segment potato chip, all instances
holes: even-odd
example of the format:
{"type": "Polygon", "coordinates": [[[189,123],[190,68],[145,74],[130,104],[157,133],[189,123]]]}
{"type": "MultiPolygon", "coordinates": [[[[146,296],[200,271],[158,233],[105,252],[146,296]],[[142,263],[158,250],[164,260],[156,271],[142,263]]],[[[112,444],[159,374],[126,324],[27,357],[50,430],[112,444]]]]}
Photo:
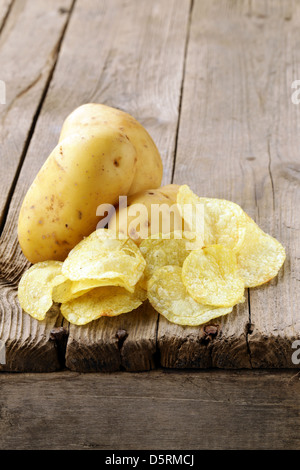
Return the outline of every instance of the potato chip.
{"type": "Polygon", "coordinates": [[[70,301],[61,305],[61,314],[71,323],[77,325],[84,325],[103,316],[108,316],[110,317],[129,312],[139,307],[147,297],[146,293],[144,290],[137,287],[134,293],[130,293],[125,289],[121,287],[109,286],[96,288],[76,299],[70,301]]]}
{"type": "Polygon", "coordinates": [[[205,305],[210,305],[218,307],[231,307],[238,303],[243,298],[244,292],[244,280],[238,276],[237,258],[233,251],[221,245],[211,245],[198,250],[192,251],[183,263],[182,274],[182,280],[188,292],[195,301],[205,305]]]}
{"type": "MultiPolygon", "coordinates": [[[[277,275],[285,259],[285,251],[283,246],[275,239],[261,230],[249,216],[236,204],[232,202],[224,200],[199,197],[193,193],[187,185],[182,185],[178,191],[177,202],[183,217],[184,204],[204,204],[204,245],[220,244],[232,249],[237,255],[239,274],[245,281],[245,287],[254,287],[267,282],[277,275]]],[[[189,226],[196,228],[195,213],[186,219],[189,226]]]]}
{"type": "Polygon", "coordinates": [[[23,275],[18,286],[18,296],[21,308],[33,317],[39,320],[44,320],[47,312],[53,304],[52,295],[53,288],[58,284],[62,282],[63,278],[61,275],[62,262],[56,261],[47,261],[43,262],[37,263],[29,268],[23,275]]]}
{"type": "Polygon", "coordinates": [[[106,229],[99,229],[83,240],[70,252],[63,264],[62,273],[69,279],[73,281],[94,280],[101,281],[102,285],[114,285],[114,282],[122,283],[123,287],[131,291],[142,275],[145,267],[146,263],[139,249],[131,239],[127,238],[117,239],[114,231],[106,229]]]}
{"type": "Polygon", "coordinates": [[[72,281],[67,279],[63,276],[64,281],[54,287],[52,293],[52,298],[54,302],[60,303],[64,303],[76,298],[84,294],[92,289],[94,287],[88,287],[84,288],[84,286],[80,287],[80,283],[85,281],[72,281]]]}
{"type": "Polygon", "coordinates": [[[245,280],[245,287],[254,287],[266,283],[277,275],[285,260],[286,256],[284,247],[274,238],[262,231],[252,219],[248,216],[248,222],[246,228],[245,238],[237,256],[239,275],[245,280]]]}
{"type": "Polygon", "coordinates": [[[77,298],[95,288],[105,286],[120,286],[126,288],[128,291],[133,293],[135,289],[135,286],[131,287],[127,285],[123,280],[118,278],[110,279],[85,279],[77,281],[72,281],[67,279],[63,276],[64,281],[60,284],[54,287],[52,294],[53,301],[60,303],[64,303],[76,298],[77,298]]]}
{"type": "Polygon", "coordinates": [[[228,308],[216,308],[209,306],[200,304],[193,299],[188,293],[182,281],[182,268],[178,266],[166,266],[156,269],[148,284],[148,298],[151,304],[157,311],[171,322],[181,325],[192,326],[197,326],[207,322],[212,319],[228,314],[232,311],[232,307],[228,308]]]}
{"type": "Polygon", "coordinates": [[[177,202],[182,216],[192,231],[203,233],[204,245],[220,244],[226,246],[236,252],[238,251],[243,242],[248,217],[241,207],[230,201],[220,199],[199,197],[191,191],[187,185],[182,185],[179,190],[177,197],[177,202]],[[195,211],[188,211],[189,205],[194,206],[199,205],[203,207],[203,221],[196,220],[197,215],[195,211]]]}
{"type": "Polygon", "coordinates": [[[141,283],[145,289],[148,281],[156,268],[168,265],[182,266],[185,259],[191,251],[192,249],[201,248],[202,246],[202,240],[197,238],[196,234],[189,232],[176,231],[168,234],[156,234],[142,241],[140,248],[142,254],[146,261],[146,265],[141,283]]]}

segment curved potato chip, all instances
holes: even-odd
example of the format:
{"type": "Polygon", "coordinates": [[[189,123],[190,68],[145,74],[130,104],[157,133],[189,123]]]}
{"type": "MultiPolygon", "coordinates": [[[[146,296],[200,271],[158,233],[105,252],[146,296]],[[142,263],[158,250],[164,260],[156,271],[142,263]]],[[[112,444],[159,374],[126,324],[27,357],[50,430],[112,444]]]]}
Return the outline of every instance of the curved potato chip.
{"type": "Polygon", "coordinates": [[[181,325],[190,326],[197,326],[207,322],[212,319],[228,314],[232,311],[232,307],[228,308],[216,308],[209,306],[200,304],[193,299],[188,293],[182,281],[182,268],[175,266],[165,266],[156,270],[148,283],[148,298],[151,304],[157,311],[171,322],[181,325]]]}
{"type": "Polygon", "coordinates": [[[238,276],[237,258],[233,251],[221,245],[211,245],[195,251],[191,252],[184,262],[182,270],[182,280],[188,292],[194,300],[202,304],[220,307],[232,307],[243,299],[244,291],[244,280],[238,276]]]}
{"type": "Polygon", "coordinates": [[[140,306],[146,298],[147,296],[143,289],[137,288],[133,294],[121,287],[110,286],[108,287],[100,287],[93,290],[76,299],[70,301],[61,305],[61,314],[71,323],[77,325],[84,325],[103,316],[115,316],[132,311],[140,306]]]}
{"type": "Polygon", "coordinates": [[[144,271],[144,275],[141,281],[141,284],[145,289],[148,281],[156,268],[168,265],[182,266],[185,259],[191,251],[191,250],[202,247],[202,240],[197,238],[196,234],[189,232],[176,231],[168,234],[156,234],[142,241],[140,245],[140,250],[146,261],[146,266],[144,271]]]}
{"type": "Polygon", "coordinates": [[[62,282],[61,269],[63,263],[58,261],[47,261],[43,262],[37,263],[32,266],[23,274],[18,287],[18,296],[21,308],[33,317],[39,320],[44,320],[47,312],[51,307],[53,303],[52,297],[52,293],[54,286],[62,282]]]}
{"type": "Polygon", "coordinates": [[[245,280],[245,287],[254,287],[266,283],[277,275],[285,260],[286,256],[284,247],[274,238],[262,231],[253,220],[249,217],[244,241],[237,255],[239,275],[245,280]]]}
{"type": "Polygon", "coordinates": [[[177,202],[182,216],[189,226],[191,230],[197,232],[202,231],[203,240],[205,245],[221,244],[237,252],[242,244],[245,234],[245,228],[247,223],[248,217],[241,207],[233,202],[221,199],[213,198],[198,197],[187,185],[183,185],[179,189],[177,197],[177,202]],[[202,215],[202,220],[197,220],[197,214],[201,216],[201,211],[190,211],[188,205],[195,207],[198,205],[203,208],[202,215]]]}
{"type": "Polygon", "coordinates": [[[83,295],[93,289],[104,286],[114,286],[123,287],[130,292],[133,293],[135,289],[135,285],[134,287],[128,286],[124,280],[118,278],[110,279],[85,279],[77,281],[72,281],[62,276],[64,280],[58,285],[54,287],[52,294],[52,298],[54,302],[60,303],[64,303],[77,298],[83,295]]]}
{"type": "MultiPolygon", "coordinates": [[[[245,280],[245,287],[254,287],[263,284],[267,282],[277,275],[286,257],[284,247],[275,239],[261,230],[253,220],[236,204],[232,202],[219,199],[201,198],[194,194],[187,185],[183,185],[179,189],[177,197],[177,202],[183,217],[184,205],[189,204],[193,205],[200,204],[204,204],[204,241],[205,245],[220,244],[232,249],[237,255],[238,266],[240,276],[245,280]]],[[[187,218],[187,223],[193,227],[197,226],[194,213],[187,218]]]]}
{"type": "Polygon", "coordinates": [[[85,281],[73,281],[66,279],[63,275],[64,281],[54,287],[52,293],[52,298],[54,302],[60,303],[64,303],[81,296],[90,291],[94,287],[88,287],[80,286],[81,282],[85,281]]]}
{"type": "Polygon", "coordinates": [[[130,238],[124,238],[120,239],[116,238],[115,232],[107,229],[99,229],[83,240],[70,252],[63,264],[62,273],[69,279],[73,281],[80,281],[89,279],[101,281],[103,285],[113,285],[115,280],[123,283],[123,286],[131,290],[142,276],[146,263],[139,249],[130,238]]]}

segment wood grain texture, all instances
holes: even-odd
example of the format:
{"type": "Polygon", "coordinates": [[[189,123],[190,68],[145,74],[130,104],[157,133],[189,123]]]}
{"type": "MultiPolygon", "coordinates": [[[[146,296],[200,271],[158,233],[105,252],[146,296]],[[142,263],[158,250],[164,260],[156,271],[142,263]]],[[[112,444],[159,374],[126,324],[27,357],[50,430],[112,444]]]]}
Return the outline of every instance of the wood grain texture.
{"type": "MultiPolygon", "coordinates": [[[[217,197],[231,200],[243,205],[242,190],[244,184],[240,158],[241,147],[238,139],[244,137],[236,129],[239,113],[243,115],[245,109],[240,106],[239,90],[238,85],[243,77],[238,66],[239,50],[239,43],[231,38],[233,34],[233,16],[238,14],[236,10],[238,4],[222,2],[195,1],[192,16],[190,36],[187,52],[186,64],[174,178],[174,183],[187,184],[200,196],[217,197]],[[219,7],[224,9],[223,14],[216,13],[219,7]]],[[[247,368],[251,367],[247,341],[247,326],[249,321],[248,302],[234,308],[230,315],[210,322],[216,329],[216,333],[207,335],[204,327],[185,328],[174,325],[161,318],[159,320],[158,341],[161,357],[161,364],[166,367],[226,367],[231,368],[240,367],[247,368]]]]}
{"type": "Polygon", "coordinates": [[[5,225],[0,241],[0,339],[6,342],[8,360],[5,370],[56,370],[66,362],[68,368],[78,371],[152,370],[158,363],[167,368],[217,368],[300,367],[291,361],[293,340],[300,338],[299,279],[299,214],[295,209],[299,196],[299,106],[291,103],[292,83],[297,78],[300,56],[297,38],[300,21],[300,5],[299,1],[194,0],[158,2],[115,0],[77,0],[67,29],[71,0],[53,0],[40,12],[42,2],[19,1],[14,3],[6,19],[0,39],[0,60],[9,65],[4,72],[12,75],[8,107],[0,108],[2,119],[1,158],[5,172],[0,173],[0,212],[5,225]],[[199,195],[229,199],[241,205],[263,229],[280,240],[287,247],[287,260],[278,277],[269,284],[249,291],[245,303],[239,306],[229,315],[198,328],[186,328],[174,325],[157,315],[148,304],[130,314],[109,319],[105,318],[84,327],[71,326],[63,320],[55,306],[46,322],[38,323],[21,311],[16,298],[17,285],[22,273],[28,266],[18,246],[16,228],[19,210],[27,189],[57,141],[62,124],[68,113],[81,104],[94,101],[120,108],[132,114],[148,129],[162,154],[165,170],[163,183],[188,183],[199,195]],[[17,72],[21,66],[24,81],[18,82],[17,72]],[[36,25],[32,37],[30,24],[36,25]],[[41,36],[45,40],[37,51],[41,36]],[[65,339],[69,337],[65,356],[65,339]],[[11,192],[17,182],[12,199],[11,192]]]}
{"type": "Polygon", "coordinates": [[[83,372],[92,372],[99,371],[108,372],[121,370],[134,371],[141,371],[153,369],[155,368],[157,314],[148,303],[144,303],[143,305],[134,311],[116,318],[102,318],[82,327],[76,327],[70,324],[66,355],[66,366],[71,370],[83,372]]]}
{"type": "MultiPolygon", "coordinates": [[[[39,140],[50,129],[57,131],[68,113],[78,106],[86,102],[99,102],[122,109],[131,114],[143,124],[155,141],[162,156],[164,167],[164,183],[170,182],[171,178],[179,111],[180,93],[190,5],[190,1],[175,0],[163,2],[132,1],[116,0],[112,2],[90,0],[77,2],[70,22],[54,77],[38,125],[33,141],[39,140]],[[78,58],[74,62],[74,51],[77,51],[78,58]]],[[[121,367],[129,371],[154,368],[153,356],[156,342],[157,315],[147,306],[132,314],[110,319],[102,319],[85,327],[70,326],[70,334],[67,350],[67,366],[80,371],[95,370],[116,370],[121,367]],[[120,329],[125,330],[127,337],[121,348],[115,333],[120,329]]]]}
{"type": "Polygon", "coordinates": [[[247,321],[244,325],[240,320],[244,315],[245,305],[240,305],[235,308],[231,314],[223,318],[213,320],[205,324],[198,327],[185,327],[168,322],[163,316],[159,317],[157,341],[160,359],[160,363],[163,367],[183,369],[186,368],[205,368],[216,367],[225,369],[244,368],[250,368],[251,364],[246,336],[247,334],[247,321]]]}
{"type": "Polygon", "coordinates": [[[14,0],[0,0],[0,33],[7,19],[14,0]]]}
{"type": "Polygon", "coordinates": [[[0,449],[100,449],[109,451],[155,449],[165,450],[230,449],[290,449],[299,450],[300,446],[300,388],[299,375],[294,372],[246,371],[165,371],[160,370],[143,373],[80,374],[72,372],[45,374],[0,374],[0,399],[0,449]]]}
{"type": "Polygon", "coordinates": [[[44,0],[36,2],[20,0],[13,4],[6,22],[1,33],[0,46],[1,79],[6,85],[6,104],[0,104],[0,157],[1,165],[5,170],[0,172],[0,231],[3,225],[12,190],[13,190],[18,171],[23,159],[26,148],[46,86],[57,57],[57,52],[67,20],[68,15],[61,11],[67,11],[71,6],[73,0],[55,0],[51,2],[44,0]]]}
{"type": "Polygon", "coordinates": [[[248,188],[249,200],[255,209],[254,218],[264,230],[279,239],[286,248],[287,258],[283,268],[272,282],[262,287],[250,290],[251,328],[252,334],[248,336],[252,367],[300,367],[292,362],[292,343],[300,338],[300,294],[299,290],[300,272],[300,217],[296,202],[300,200],[300,161],[299,156],[300,136],[299,132],[300,120],[300,106],[292,103],[291,97],[293,92],[291,85],[299,77],[300,57],[298,38],[300,19],[300,2],[266,2],[263,16],[255,10],[249,12],[249,17],[244,17],[244,31],[250,32],[241,36],[241,46],[243,53],[243,67],[247,82],[244,96],[248,111],[247,121],[248,131],[248,143],[245,147],[245,153],[252,154],[256,159],[249,162],[249,177],[248,188]]]}
{"type": "Polygon", "coordinates": [[[202,329],[181,329],[160,319],[158,339],[163,365],[170,367],[297,367],[292,361],[292,342],[300,336],[299,290],[297,286],[299,278],[299,231],[299,214],[293,209],[299,196],[298,160],[299,136],[299,108],[291,103],[291,83],[296,77],[292,75],[299,65],[300,54],[295,42],[299,25],[299,2],[293,2],[199,1],[195,0],[194,5],[184,84],[174,179],[174,183],[188,183],[198,195],[228,199],[241,205],[265,231],[276,237],[287,247],[288,255],[285,265],[275,280],[263,287],[250,290],[249,302],[242,305],[227,317],[213,322],[217,327],[217,335],[208,343],[202,329]]]}
{"type": "MultiPolygon", "coordinates": [[[[1,160],[0,187],[0,226],[4,221],[6,210],[18,172],[37,111],[55,63],[58,49],[68,17],[66,13],[72,4],[71,0],[61,0],[32,2],[21,0],[13,4],[0,38],[1,79],[7,83],[7,104],[0,107],[1,131],[1,139],[0,154],[1,160]]],[[[24,170],[18,184],[5,227],[0,240],[0,339],[6,344],[6,364],[1,369],[19,371],[51,371],[60,368],[56,344],[51,338],[51,330],[61,323],[60,311],[54,308],[49,314],[46,321],[39,322],[31,318],[21,310],[17,298],[17,287],[21,274],[29,265],[22,254],[18,245],[16,231],[19,208],[22,200],[35,173],[42,164],[44,157],[43,150],[46,137],[32,160],[24,170]]]]}

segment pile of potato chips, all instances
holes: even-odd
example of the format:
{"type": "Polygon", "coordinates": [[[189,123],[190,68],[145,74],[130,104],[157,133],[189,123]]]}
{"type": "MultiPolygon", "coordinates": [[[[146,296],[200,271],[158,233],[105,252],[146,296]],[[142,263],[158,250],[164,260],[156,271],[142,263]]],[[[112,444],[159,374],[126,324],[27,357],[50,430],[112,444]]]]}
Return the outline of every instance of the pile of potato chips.
{"type": "Polygon", "coordinates": [[[235,203],[224,200],[198,197],[184,184],[178,191],[177,203],[185,224],[185,231],[178,231],[168,234],[156,234],[142,241],[139,247],[129,238],[118,238],[113,230],[99,229],[83,240],[71,251],[64,262],[52,261],[37,263],[24,273],[19,285],[18,295],[21,307],[34,318],[42,321],[54,302],[60,303],[62,315],[72,324],[83,325],[103,316],[115,316],[129,312],[137,308],[148,298],[155,310],[172,322],[181,325],[194,326],[202,324],[214,318],[230,313],[235,305],[244,301],[244,290],[267,282],[276,276],[285,259],[285,250],[277,240],[263,232],[247,214],[235,203]],[[186,204],[204,206],[202,230],[198,231],[197,211],[184,211],[186,204]]]}
{"type": "Polygon", "coordinates": [[[140,251],[133,241],[128,238],[116,239],[115,233],[106,229],[100,229],[81,241],[69,254],[64,262],[54,261],[48,261],[37,263],[25,272],[19,284],[18,294],[21,307],[33,317],[39,320],[43,320],[54,301],[61,304],[61,313],[71,324],[82,325],[88,323],[102,316],[114,316],[131,311],[140,306],[147,297],[146,291],[137,285],[143,273],[146,263],[140,251]]]}

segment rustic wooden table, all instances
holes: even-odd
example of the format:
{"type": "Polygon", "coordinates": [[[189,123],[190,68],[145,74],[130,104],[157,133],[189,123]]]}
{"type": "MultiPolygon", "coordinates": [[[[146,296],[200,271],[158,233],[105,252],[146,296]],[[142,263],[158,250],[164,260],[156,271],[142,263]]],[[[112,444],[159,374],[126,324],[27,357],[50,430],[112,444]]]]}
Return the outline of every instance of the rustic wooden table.
{"type": "Polygon", "coordinates": [[[0,365],[0,448],[196,449],[201,448],[300,448],[300,441],[298,353],[294,350],[300,337],[299,267],[300,253],[299,228],[300,108],[293,96],[292,82],[300,78],[300,1],[259,0],[0,0],[0,117],[1,121],[0,228],[0,340],[6,351],[6,364],[0,365]],[[287,249],[287,260],[278,277],[266,286],[251,290],[246,301],[230,315],[201,328],[183,328],[169,323],[148,305],[127,315],[109,319],[104,318],[84,327],[69,326],[55,307],[44,322],[36,322],[20,309],[16,294],[19,278],[28,265],[18,246],[16,230],[20,205],[35,175],[55,145],[64,119],[74,109],[85,102],[99,102],[125,110],[137,118],[148,130],[160,150],[164,165],[164,183],[188,183],[198,194],[232,200],[241,205],[263,229],[280,240],[287,249]],[[6,104],[4,100],[4,82],[6,86],[6,104]]]}

